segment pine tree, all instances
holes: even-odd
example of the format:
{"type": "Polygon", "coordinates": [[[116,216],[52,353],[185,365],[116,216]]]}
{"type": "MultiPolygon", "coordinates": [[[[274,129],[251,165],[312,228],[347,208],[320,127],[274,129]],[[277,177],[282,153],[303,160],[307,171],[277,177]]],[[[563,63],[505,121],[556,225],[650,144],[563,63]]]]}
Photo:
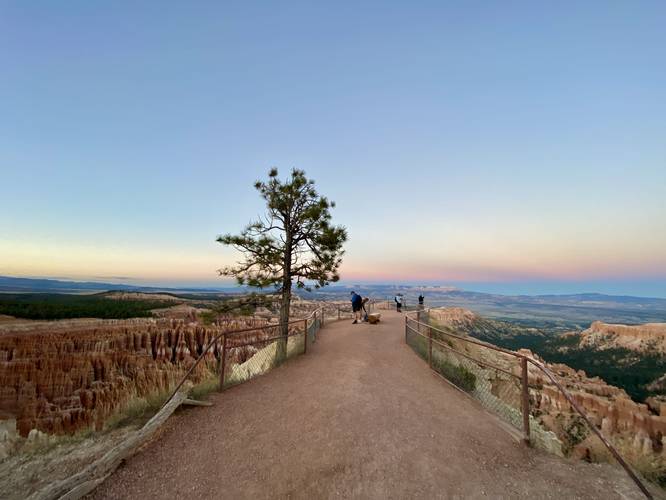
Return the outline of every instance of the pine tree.
{"type": "Polygon", "coordinates": [[[286,356],[286,338],[288,334],[289,312],[293,285],[303,289],[319,288],[339,280],[339,268],[344,253],[343,246],[347,239],[347,233],[345,227],[332,225],[330,210],[336,204],[316,192],[313,180],[307,179],[304,170],[293,169],[290,177],[285,182],[278,179],[278,169],[274,168],[269,171],[269,181],[256,181],[255,187],[266,202],[266,214],[245,227],[239,235],[226,234],[218,237],[217,242],[237,248],[243,255],[244,259],[235,265],[221,268],[218,274],[236,278],[238,284],[258,288],[274,287],[281,294],[280,313],[281,335],[283,339],[279,342],[276,357],[277,362],[283,361],[286,356]]]}

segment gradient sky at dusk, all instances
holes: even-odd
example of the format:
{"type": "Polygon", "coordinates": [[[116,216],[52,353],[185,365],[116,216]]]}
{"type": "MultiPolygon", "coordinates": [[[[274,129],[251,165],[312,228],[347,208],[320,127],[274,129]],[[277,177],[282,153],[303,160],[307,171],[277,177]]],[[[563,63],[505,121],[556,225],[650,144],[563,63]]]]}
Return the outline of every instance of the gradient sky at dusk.
{"type": "Polygon", "coordinates": [[[0,4],[0,274],[177,285],[222,285],[214,270],[234,260],[236,254],[214,242],[217,234],[236,231],[262,211],[252,183],[275,165],[286,175],[291,167],[304,168],[322,192],[339,203],[333,218],[349,228],[350,239],[342,272],[345,282],[455,283],[472,288],[527,292],[596,291],[666,297],[666,4],[662,2],[351,2],[303,3],[197,2],[28,3],[15,1],[0,4]]]}

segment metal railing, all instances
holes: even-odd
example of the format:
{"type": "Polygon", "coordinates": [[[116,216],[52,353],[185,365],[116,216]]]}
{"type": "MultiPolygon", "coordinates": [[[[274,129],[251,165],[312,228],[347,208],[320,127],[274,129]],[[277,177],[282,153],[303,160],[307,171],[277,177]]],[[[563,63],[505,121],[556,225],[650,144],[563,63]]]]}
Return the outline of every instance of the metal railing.
{"type": "MultiPolygon", "coordinates": [[[[288,336],[280,335],[281,324],[271,324],[225,332],[216,336],[208,343],[163,404],[162,407],[166,406],[199,365],[212,355],[218,359],[219,383],[218,389],[221,391],[228,387],[248,380],[271,369],[279,358],[276,352],[279,342],[285,343],[285,360],[300,353],[305,354],[309,345],[315,342],[317,333],[327,321],[353,318],[351,303],[338,303],[322,302],[318,308],[305,318],[290,321],[288,336]]],[[[375,309],[376,301],[371,300],[366,303],[366,309],[369,313],[375,309]]]]}
{"type": "MultiPolygon", "coordinates": [[[[320,308],[324,317],[331,320],[352,319],[354,315],[350,301],[340,301],[338,302],[322,302],[320,308]]],[[[378,304],[385,302],[383,301],[379,302],[371,299],[365,303],[365,309],[368,314],[373,312],[378,308],[378,304]]]]}
{"type": "MultiPolygon", "coordinates": [[[[417,302],[408,302],[403,296],[403,300],[401,304],[401,312],[416,311],[420,311],[425,310],[424,305],[417,302]]],[[[394,299],[383,299],[375,301],[375,305],[377,309],[386,310],[397,310],[397,305],[394,299]]]]}
{"type": "Polygon", "coordinates": [[[293,320],[288,323],[288,332],[286,336],[280,333],[282,324],[276,323],[224,332],[216,336],[205,345],[202,351],[163,404],[162,408],[167,405],[200,364],[213,356],[217,360],[219,381],[218,390],[222,391],[229,386],[239,384],[268,371],[281,362],[296,355],[307,353],[308,345],[315,342],[317,333],[323,326],[326,320],[321,307],[305,318],[293,320]]]}
{"type": "MultiPolygon", "coordinates": [[[[522,432],[524,442],[564,456],[571,455],[578,445],[594,436],[599,439],[605,449],[621,466],[647,498],[654,498],[632,468],[595,424],[552,372],[541,362],[529,356],[502,348],[470,337],[454,333],[454,328],[439,327],[431,318],[428,310],[409,312],[405,316],[405,341],[415,352],[427,362],[432,370],[479,402],[485,408],[513,427],[522,432]],[[531,401],[538,396],[538,388],[530,379],[530,364],[535,371],[550,382],[571,407],[576,418],[566,423],[567,433],[558,432],[543,425],[531,409],[531,401]]],[[[532,380],[537,378],[533,372],[532,380]]]]}

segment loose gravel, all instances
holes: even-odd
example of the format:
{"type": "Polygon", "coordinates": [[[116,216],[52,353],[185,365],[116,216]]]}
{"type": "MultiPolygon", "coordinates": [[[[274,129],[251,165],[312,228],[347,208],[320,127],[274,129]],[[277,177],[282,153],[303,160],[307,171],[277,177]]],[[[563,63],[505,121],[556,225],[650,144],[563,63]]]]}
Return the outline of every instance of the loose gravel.
{"type": "Polygon", "coordinates": [[[384,311],[379,325],[356,324],[344,320],[326,325],[306,355],[294,359],[259,378],[210,397],[213,407],[181,409],[169,420],[162,435],[119,469],[90,496],[97,499],[246,498],[535,498],[642,498],[623,471],[613,466],[569,461],[523,446],[475,402],[433,374],[404,342],[404,315],[384,311]]]}

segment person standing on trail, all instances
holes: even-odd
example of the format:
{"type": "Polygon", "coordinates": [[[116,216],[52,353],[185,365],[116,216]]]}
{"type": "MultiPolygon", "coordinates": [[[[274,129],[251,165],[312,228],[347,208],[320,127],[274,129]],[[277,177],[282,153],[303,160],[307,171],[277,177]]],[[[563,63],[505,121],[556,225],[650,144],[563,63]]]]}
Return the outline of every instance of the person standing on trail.
{"type": "Polygon", "coordinates": [[[368,316],[368,310],[366,309],[366,305],[369,301],[369,297],[365,297],[363,298],[362,299],[363,321],[363,322],[367,322],[369,321],[368,316]]]}
{"type": "Polygon", "coordinates": [[[351,294],[352,312],[353,310],[354,320],[352,324],[357,324],[360,319],[361,321],[361,312],[363,304],[363,300],[361,296],[354,291],[352,291],[351,294]]]}
{"type": "Polygon", "coordinates": [[[418,301],[419,309],[422,310],[424,309],[424,297],[422,293],[421,293],[418,298],[418,301]]]}
{"type": "Polygon", "coordinates": [[[402,312],[402,295],[397,293],[394,299],[396,303],[396,311],[398,312],[402,312]]]}

